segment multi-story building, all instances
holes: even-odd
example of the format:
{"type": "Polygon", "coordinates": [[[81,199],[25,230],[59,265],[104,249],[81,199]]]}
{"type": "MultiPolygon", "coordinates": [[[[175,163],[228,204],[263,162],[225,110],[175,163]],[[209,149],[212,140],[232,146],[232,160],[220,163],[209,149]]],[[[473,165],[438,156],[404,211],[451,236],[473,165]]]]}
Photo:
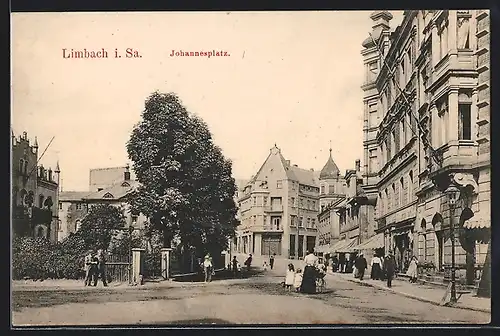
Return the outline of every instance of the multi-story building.
{"type": "Polygon", "coordinates": [[[338,215],[335,211],[335,205],[345,198],[345,194],[346,182],[339,169],[333,160],[332,155],[332,149],[330,149],[330,154],[328,160],[320,172],[319,180],[320,184],[320,212],[318,215],[318,236],[317,245],[314,250],[320,254],[328,252],[330,245],[338,241],[339,237],[339,219],[338,215]]]}
{"type": "Polygon", "coordinates": [[[55,170],[43,168],[43,165],[38,165],[38,145],[36,137],[32,146],[25,131],[18,139],[12,132],[12,218],[13,232],[14,236],[26,236],[43,237],[53,241],[57,241],[59,223],[57,206],[59,195],[59,188],[58,190],[60,171],[58,163],[55,170]]]}
{"type": "Polygon", "coordinates": [[[483,10],[423,10],[419,11],[405,11],[402,23],[392,32],[389,25],[392,15],[386,11],[376,11],[370,16],[374,22],[372,34],[362,44],[366,75],[363,87],[365,108],[364,143],[365,161],[364,178],[366,195],[376,199],[377,233],[384,233],[385,247],[395,252],[400,271],[406,269],[410,255],[417,255],[421,262],[440,272],[451,263],[450,219],[458,228],[456,256],[458,266],[463,268],[465,281],[471,283],[484,263],[490,234],[489,63],[489,13],[483,10]],[[450,185],[460,188],[460,199],[457,205],[458,209],[452,208],[445,192],[450,185]]]}
{"type": "Polygon", "coordinates": [[[237,250],[241,253],[251,253],[258,256],[274,254],[289,257],[295,257],[295,244],[298,244],[299,257],[304,255],[306,249],[310,250],[314,249],[317,233],[317,215],[319,211],[319,182],[317,174],[312,170],[301,169],[284,158],[279,148],[275,146],[270,151],[269,155],[257,173],[245,187],[239,198],[239,214],[240,224],[237,231],[237,250]],[[297,243],[297,233],[299,238],[297,243]]]}
{"type": "Polygon", "coordinates": [[[137,181],[131,179],[131,174],[127,165],[126,167],[110,168],[91,170],[90,188],[95,188],[91,191],[69,191],[61,192],[59,204],[59,216],[61,220],[61,225],[60,240],[77,231],[83,220],[93,205],[100,204],[110,204],[121,208],[125,217],[126,222],[125,227],[133,226],[136,230],[143,228],[147,220],[142,214],[133,214],[128,203],[128,198],[138,185],[137,181]],[[108,179],[104,178],[102,172],[114,172],[121,171],[123,175],[118,180],[116,173],[108,174],[108,179]],[[93,171],[99,172],[99,177],[97,182],[92,177],[94,176],[93,171]]]}
{"type": "MultiPolygon", "coordinates": [[[[375,233],[375,229],[374,212],[375,202],[367,197],[363,187],[363,179],[360,160],[356,160],[355,165],[355,169],[348,170],[345,175],[346,184],[346,198],[341,202],[336,205],[336,211],[339,216],[339,227],[340,239],[336,244],[331,247],[331,253],[339,253],[339,260],[353,260],[355,254],[358,253],[358,248],[362,243],[366,243],[375,233]]],[[[367,247],[360,250],[371,250],[376,247],[367,247]]]]}

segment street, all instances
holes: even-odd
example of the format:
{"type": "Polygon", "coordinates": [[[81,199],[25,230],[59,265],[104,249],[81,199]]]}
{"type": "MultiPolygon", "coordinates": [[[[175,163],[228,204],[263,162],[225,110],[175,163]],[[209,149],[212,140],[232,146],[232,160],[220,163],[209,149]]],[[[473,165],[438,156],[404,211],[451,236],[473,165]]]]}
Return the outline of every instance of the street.
{"type": "Polygon", "coordinates": [[[178,283],[166,282],[138,287],[112,288],[55,289],[33,290],[13,288],[13,326],[44,325],[157,325],[213,323],[218,324],[381,324],[404,323],[453,323],[482,324],[490,322],[490,314],[447,307],[441,307],[411,299],[377,289],[363,286],[334,277],[329,277],[326,291],[320,294],[304,295],[287,291],[280,286],[281,276],[274,270],[247,279],[217,280],[209,284],[199,283],[178,283]]]}

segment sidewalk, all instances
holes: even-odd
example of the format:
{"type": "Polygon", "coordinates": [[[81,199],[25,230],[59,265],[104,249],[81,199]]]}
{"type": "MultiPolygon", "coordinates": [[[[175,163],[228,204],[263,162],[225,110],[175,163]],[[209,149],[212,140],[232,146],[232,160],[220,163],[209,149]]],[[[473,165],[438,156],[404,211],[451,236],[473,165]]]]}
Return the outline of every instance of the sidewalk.
{"type": "MultiPolygon", "coordinates": [[[[413,284],[406,280],[401,280],[397,279],[393,280],[392,288],[388,288],[385,281],[366,279],[366,278],[362,281],[356,278],[350,273],[330,273],[327,275],[331,278],[337,277],[351,282],[355,282],[361,285],[372,287],[390,292],[410,298],[436,305],[440,305],[442,299],[445,293],[446,289],[425,285],[413,284]]],[[[491,299],[477,297],[472,293],[470,294],[463,294],[458,301],[453,307],[463,309],[491,313],[491,299]]]]}

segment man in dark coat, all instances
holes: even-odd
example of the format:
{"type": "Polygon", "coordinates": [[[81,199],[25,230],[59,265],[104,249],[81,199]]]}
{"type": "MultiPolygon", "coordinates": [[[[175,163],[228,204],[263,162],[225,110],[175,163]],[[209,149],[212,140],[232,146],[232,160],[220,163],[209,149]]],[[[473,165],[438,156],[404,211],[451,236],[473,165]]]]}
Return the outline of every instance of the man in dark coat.
{"type": "Polygon", "coordinates": [[[390,250],[384,261],[384,270],[386,275],[387,281],[387,287],[392,287],[392,280],[394,276],[396,268],[396,262],[394,257],[391,251],[390,250]]]}
{"type": "Polygon", "coordinates": [[[275,254],[274,252],[274,254],[270,256],[269,265],[270,265],[270,269],[272,270],[274,265],[275,259],[276,252],[275,254]]]}
{"type": "Polygon", "coordinates": [[[99,250],[97,254],[97,257],[95,257],[95,261],[97,261],[97,271],[94,280],[93,286],[97,286],[98,279],[100,278],[103,284],[103,286],[107,287],[107,281],[106,276],[107,278],[106,271],[106,261],[105,257],[104,252],[103,250],[99,250]]]}
{"type": "Polygon", "coordinates": [[[355,262],[355,266],[358,272],[358,276],[360,280],[363,280],[364,275],[365,271],[367,268],[367,262],[362,253],[358,256],[358,257],[355,262]]]}

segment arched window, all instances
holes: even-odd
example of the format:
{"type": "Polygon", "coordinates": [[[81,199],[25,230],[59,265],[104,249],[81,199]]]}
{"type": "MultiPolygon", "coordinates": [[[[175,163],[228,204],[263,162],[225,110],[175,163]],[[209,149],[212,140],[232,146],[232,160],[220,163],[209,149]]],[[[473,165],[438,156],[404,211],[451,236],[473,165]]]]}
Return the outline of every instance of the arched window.
{"type": "Polygon", "coordinates": [[[28,161],[26,160],[25,159],[24,164],[23,170],[25,175],[29,174],[28,173],[28,161]]]}
{"type": "Polygon", "coordinates": [[[427,255],[427,225],[425,219],[422,219],[420,226],[420,232],[418,244],[419,244],[418,248],[419,252],[419,256],[422,261],[427,261],[426,257],[427,255]]]}
{"type": "Polygon", "coordinates": [[[22,159],[20,159],[19,166],[19,172],[22,174],[24,170],[24,160],[22,159]]]}
{"type": "Polygon", "coordinates": [[[45,199],[44,195],[40,194],[42,195],[39,195],[39,208],[43,208],[44,206],[44,201],[45,199]]]}

